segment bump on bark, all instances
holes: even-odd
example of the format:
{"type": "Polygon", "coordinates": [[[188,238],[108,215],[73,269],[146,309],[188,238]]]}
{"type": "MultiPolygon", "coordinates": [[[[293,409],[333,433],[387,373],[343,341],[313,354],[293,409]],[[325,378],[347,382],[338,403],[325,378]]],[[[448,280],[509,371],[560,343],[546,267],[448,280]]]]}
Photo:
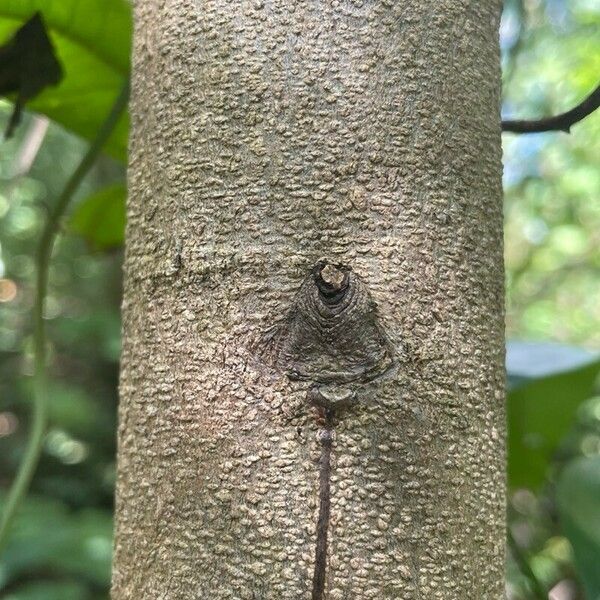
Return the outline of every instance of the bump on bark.
{"type": "Polygon", "coordinates": [[[393,364],[393,349],[378,319],[377,306],[365,283],[349,266],[320,260],[313,267],[300,286],[285,317],[262,337],[259,351],[264,360],[278,370],[287,374],[290,379],[305,380],[323,384],[358,382],[367,382],[387,372],[393,364]]]}

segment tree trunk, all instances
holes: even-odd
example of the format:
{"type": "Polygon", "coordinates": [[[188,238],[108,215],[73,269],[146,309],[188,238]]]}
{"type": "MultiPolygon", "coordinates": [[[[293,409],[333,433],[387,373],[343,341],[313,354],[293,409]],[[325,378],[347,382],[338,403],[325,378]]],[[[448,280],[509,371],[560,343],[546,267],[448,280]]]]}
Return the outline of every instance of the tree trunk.
{"type": "Polygon", "coordinates": [[[502,212],[499,108],[498,1],[463,0],[351,0],[311,1],[137,0],[124,313],[113,599],[402,599],[500,600],[504,587],[504,420],[502,212]],[[369,382],[350,383],[356,402],[334,414],[307,403],[308,381],[295,381],[266,363],[258,350],[269,328],[288,314],[301,283],[320,258],[350,266],[378,305],[376,330],[385,330],[395,365],[369,382]],[[318,566],[317,520],[325,529],[325,565],[318,566]]]}

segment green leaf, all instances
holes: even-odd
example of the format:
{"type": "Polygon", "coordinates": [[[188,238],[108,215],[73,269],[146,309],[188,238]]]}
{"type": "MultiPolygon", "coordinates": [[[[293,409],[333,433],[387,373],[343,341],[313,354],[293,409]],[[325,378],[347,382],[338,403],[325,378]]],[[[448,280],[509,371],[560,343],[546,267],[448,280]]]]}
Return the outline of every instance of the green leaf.
{"type": "Polygon", "coordinates": [[[574,371],[594,363],[600,359],[599,355],[582,348],[551,342],[537,342],[509,340],[506,346],[506,366],[509,388],[513,389],[530,382],[566,372],[574,371]]]}
{"type": "Polygon", "coordinates": [[[560,517],[564,531],[573,548],[576,566],[580,574],[587,593],[587,598],[594,600],[600,598],[600,570],[598,566],[598,560],[600,556],[600,455],[588,458],[579,458],[570,463],[562,472],[557,485],[557,498],[560,517]]]}
{"type": "MultiPolygon", "coordinates": [[[[3,0],[0,4],[0,41],[6,40],[37,11],[41,11],[59,61],[63,68],[65,76],[58,87],[46,89],[29,104],[29,108],[44,114],[74,132],[88,139],[93,138],[122,87],[124,79],[129,76],[129,61],[131,37],[131,8],[126,0],[3,0]]],[[[106,151],[114,157],[124,161],[126,156],[128,120],[125,114],[107,144],[106,151]]]]}
{"type": "MultiPolygon", "coordinates": [[[[23,504],[19,511],[9,543],[3,556],[2,567],[0,571],[0,587],[20,578],[28,573],[53,571],[58,576],[82,577],[106,588],[110,581],[110,568],[112,549],[112,519],[109,511],[90,509],[73,512],[64,503],[40,497],[29,497],[23,504]]],[[[2,504],[0,497],[0,509],[2,504]]]]}
{"type": "Polygon", "coordinates": [[[77,206],[70,220],[70,226],[71,230],[81,235],[96,249],[105,249],[121,245],[124,239],[125,223],[125,210],[126,188],[122,183],[104,188],[87,198],[77,206]]]}
{"type": "MultiPolygon", "coordinates": [[[[50,571],[61,577],[67,576],[85,579],[101,586],[108,586],[110,579],[110,571],[112,548],[112,519],[108,510],[104,511],[89,509],[73,512],[64,503],[44,498],[35,498],[30,497],[24,503],[16,519],[9,542],[3,555],[2,567],[0,574],[0,587],[20,578],[29,573],[50,571]]],[[[0,497],[0,509],[2,504],[0,497]]]]}
{"type": "Polygon", "coordinates": [[[98,428],[102,419],[101,408],[93,399],[86,390],[71,383],[55,383],[49,386],[49,422],[54,426],[68,430],[71,434],[79,436],[87,436],[98,428]]]}
{"type": "Polygon", "coordinates": [[[81,600],[89,597],[89,592],[83,584],[75,582],[65,582],[43,581],[29,583],[19,586],[7,595],[3,596],[3,600],[81,600]]]}
{"type": "Polygon", "coordinates": [[[507,372],[512,383],[507,397],[508,407],[508,480],[511,487],[525,487],[535,490],[543,483],[549,465],[558,446],[573,424],[577,410],[581,403],[592,395],[595,380],[600,370],[600,357],[573,347],[543,343],[508,347],[507,358],[507,372]]]}

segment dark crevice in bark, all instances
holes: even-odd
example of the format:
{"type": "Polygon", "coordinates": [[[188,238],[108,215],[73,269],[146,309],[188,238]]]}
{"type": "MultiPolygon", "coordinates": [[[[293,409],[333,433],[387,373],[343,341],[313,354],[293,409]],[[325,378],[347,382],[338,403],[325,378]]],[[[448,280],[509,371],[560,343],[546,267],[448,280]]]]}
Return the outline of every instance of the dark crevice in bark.
{"type": "Polygon", "coordinates": [[[316,542],[314,572],[313,579],[312,600],[323,600],[325,588],[328,544],[328,532],[330,519],[331,497],[331,456],[333,440],[333,410],[324,409],[325,421],[325,429],[320,432],[321,454],[319,465],[319,513],[316,531],[316,542]]]}

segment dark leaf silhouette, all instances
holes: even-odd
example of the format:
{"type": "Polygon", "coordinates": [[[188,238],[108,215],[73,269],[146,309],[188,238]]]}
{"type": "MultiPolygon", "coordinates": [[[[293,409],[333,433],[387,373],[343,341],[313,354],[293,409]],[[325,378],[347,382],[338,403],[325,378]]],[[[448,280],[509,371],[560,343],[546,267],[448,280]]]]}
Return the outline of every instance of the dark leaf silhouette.
{"type": "Polygon", "coordinates": [[[11,136],[20,121],[22,110],[25,104],[41,92],[45,87],[58,84],[63,76],[63,71],[54,51],[53,47],[46,30],[41,14],[38,12],[21,27],[6,44],[0,47],[0,95],[16,94],[14,101],[15,106],[5,133],[7,138],[11,136]]]}

